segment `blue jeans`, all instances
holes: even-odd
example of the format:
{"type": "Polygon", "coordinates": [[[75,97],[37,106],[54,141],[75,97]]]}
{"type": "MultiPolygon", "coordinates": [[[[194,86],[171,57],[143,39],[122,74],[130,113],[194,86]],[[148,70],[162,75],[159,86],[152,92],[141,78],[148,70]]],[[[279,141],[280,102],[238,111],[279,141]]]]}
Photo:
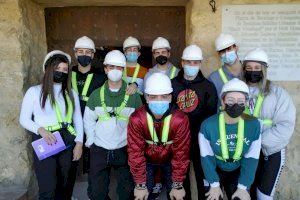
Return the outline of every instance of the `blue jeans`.
{"type": "Polygon", "coordinates": [[[155,185],[155,175],[157,170],[159,169],[162,171],[162,175],[163,185],[166,187],[168,199],[170,199],[169,194],[172,188],[172,178],[171,163],[163,164],[155,164],[147,163],[146,166],[147,176],[147,180],[146,184],[150,194],[148,198],[148,200],[153,200],[153,198],[151,196],[152,189],[155,185]]]}

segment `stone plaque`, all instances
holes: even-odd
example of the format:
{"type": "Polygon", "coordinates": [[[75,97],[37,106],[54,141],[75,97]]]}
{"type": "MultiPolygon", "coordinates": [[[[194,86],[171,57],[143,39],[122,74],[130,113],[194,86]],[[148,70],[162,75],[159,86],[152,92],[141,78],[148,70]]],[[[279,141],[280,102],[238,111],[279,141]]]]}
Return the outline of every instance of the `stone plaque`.
{"type": "Polygon", "coordinates": [[[239,52],[239,56],[242,60],[244,57],[246,52],[255,47],[259,47],[265,50],[269,56],[269,62],[268,79],[276,81],[296,81],[300,80],[300,4],[275,4],[271,5],[233,5],[223,6],[222,11],[222,32],[232,34],[235,38],[240,49],[239,52]]]}

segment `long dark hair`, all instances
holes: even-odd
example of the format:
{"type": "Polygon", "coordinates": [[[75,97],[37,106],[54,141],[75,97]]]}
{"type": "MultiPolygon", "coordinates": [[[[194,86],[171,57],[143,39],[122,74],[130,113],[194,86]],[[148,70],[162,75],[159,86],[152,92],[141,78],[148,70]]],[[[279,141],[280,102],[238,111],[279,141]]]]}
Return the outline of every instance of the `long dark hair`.
{"type": "MultiPolygon", "coordinates": [[[[69,66],[67,57],[63,55],[57,54],[59,55],[55,55],[48,59],[48,60],[45,64],[45,71],[42,82],[42,89],[40,99],[41,106],[44,110],[47,98],[49,97],[50,102],[53,106],[55,101],[53,87],[54,84],[53,77],[54,72],[60,63],[67,63],[68,65],[69,66]]],[[[66,94],[69,96],[72,103],[74,109],[74,98],[72,93],[70,77],[71,72],[70,67],[68,67],[68,77],[67,81],[63,82],[62,83],[62,89],[61,91],[63,95],[65,103],[66,109],[66,113],[68,109],[67,99],[66,98],[66,94]]]]}

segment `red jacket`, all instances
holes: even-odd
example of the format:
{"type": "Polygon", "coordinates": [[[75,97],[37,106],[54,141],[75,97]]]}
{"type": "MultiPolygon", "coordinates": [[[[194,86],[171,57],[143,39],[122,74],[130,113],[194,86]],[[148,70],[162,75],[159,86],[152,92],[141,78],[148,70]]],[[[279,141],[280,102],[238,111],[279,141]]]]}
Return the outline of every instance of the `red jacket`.
{"type": "MultiPolygon", "coordinates": [[[[146,107],[144,106],[135,111],[130,117],[128,127],[128,157],[130,169],[136,184],[146,183],[146,162],[157,164],[171,162],[172,170],[172,178],[173,182],[183,182],[189,165],[190,136],[189,123],[188,116],[179,110],[175,109],[171,111],[172,117],[170,122],[169,139],[173,141],[173,144],[163,145],[154,145],[146,143],[146,140],[151,140],[150,133],[148,127],[146,113],[146,107]]],[[[154,125],[158,138],[161,139],[161,134],[163,126],[163,119],[158,122],[154,121],[154,125]]]]}

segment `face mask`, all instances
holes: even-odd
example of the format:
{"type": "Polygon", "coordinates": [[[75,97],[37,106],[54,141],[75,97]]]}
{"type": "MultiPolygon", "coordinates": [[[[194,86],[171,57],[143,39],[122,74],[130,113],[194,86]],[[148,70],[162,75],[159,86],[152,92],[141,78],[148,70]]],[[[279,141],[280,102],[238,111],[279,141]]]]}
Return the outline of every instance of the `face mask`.
{"type": "Polygon", "coordinates": [[[246,80],[246,82],[257,83],[261,81],[263,77],[263,75],[262,71],[245,71],[245,75],[244,76],[246,80]]]}
{"type": "Polygon", "coordinates": [[[120,80],[121,80],[122,76],[122,71],[115,69],[111,70],[110,70],[107,75],[109,79],[110,80],[116,82],[120,80]]]}
{"type": "Polygon", "coordinates": [[[225,110],[228,115],[233,118],[237,118],[238,117],[243,113],[245,109],[245,105],[242,106],[236,103],[232,105],[225,104],[225,110]]]}
{"type": "Polygon", "coordinates": [[[149,108],[153,114],[158,115],[163,115],[169,108],[169,101],[149,101],[148,105],[149,107],[149,108]]]}
{"type": "Polygon", "coordinates": [[[221,56],[221,59],[223,63],[230,65],[234,64],[237,59],[237,56],[235,51],[233,50],[229,52],[227,52],[221,56]]]}
{"type": "Polygon", "coordinates": [[[59,83],[66,82],[68,78],[68,74],[63,72],[58,71],[54,71],[53,76],[53,80],[55,83],[59,83]]]}
{"type": "Polygon", "coordinates": [[[126,58],[128,62],[136,62],[138,58],[138,53],[136,52],[130,52],[126,54],[126,58]]]}
{"type": "Polygon", "coordinates": [[[184,72],[184,74],[188,76],[192,77],[197,75],[200,69],[199,70],[199,66],[193,66],[185,65],[183,66],[184,72]]]}
{"type": "Polygon", "coordinates": [[[78,63],[82,66],[85,67],[89,65],[91,63],[92,59],[90,56],[82,55],[83,56],[78,56],[77,59],[78,63]]]}
{"type": "Polygon", "coordinates": [[[157,57],[156,58],[156,62],[161,65],[163,65],[167,63],[168,59],[166,56],[161,55],[157,57]]]}

